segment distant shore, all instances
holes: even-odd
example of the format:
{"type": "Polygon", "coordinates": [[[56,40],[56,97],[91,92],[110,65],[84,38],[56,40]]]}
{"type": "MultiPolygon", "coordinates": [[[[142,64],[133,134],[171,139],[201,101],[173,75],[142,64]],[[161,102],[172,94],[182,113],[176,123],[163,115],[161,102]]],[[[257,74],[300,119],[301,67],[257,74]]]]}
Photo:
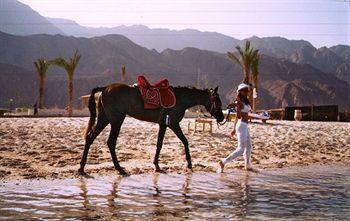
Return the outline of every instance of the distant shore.
{"type": "MultiPolygon", "coordinates": [[[[84,147],[82,132],[87,124],[88,118],[0,118],[0,181],[24,179],[68,178],[79,176],[77,172],[84,147]]],[[[316,164],[337,164],[346,165],[350,163],[350,124],[338,122],[306,122],[284,121],[270,121],[266,124],[255,122],[250,125],[250,131],[253,143],[253,164],[256,169],[261,170],[268,168],[283,168],[293,166],[304,166],[316,164]]],[[[116,149],[120,163],[130,174],[153,173],[154,169],[153,162],[157,137],[158,125],[127,118],[123,125],[116,149]]],[[[203,133],[188,134],[187,129],[188,122],[194,119],[184,119],[181,125],[189,141],[193,167],[194,172],[215,172],[220,159],[226,156],[235,149],[237,142],[236,138],[232,139],[229,135],[232,128],[232,123],[218,128],[214,126],[213,134],[203,133]]],[[[86,172],[91,175],[105,175],[118,174],[114,169],[106,143],[109,132],[108,126],[95,141],[90,150],[86,168],[86,172]]],[[[169,129],[164,140],[164,145],[160,155],[160,166],[167,172],[183,173],[187,172],[183,145],[169,129]]],[[[227,172],[243,168],[243,159],[239,158],[236,162],[227,165],[227,172]]]]}

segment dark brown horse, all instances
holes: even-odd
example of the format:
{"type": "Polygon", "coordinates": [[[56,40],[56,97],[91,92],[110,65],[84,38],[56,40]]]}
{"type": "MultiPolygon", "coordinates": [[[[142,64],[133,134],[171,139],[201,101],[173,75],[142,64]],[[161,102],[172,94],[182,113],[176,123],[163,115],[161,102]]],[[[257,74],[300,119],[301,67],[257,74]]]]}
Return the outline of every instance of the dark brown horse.
{"type": "Polygon", "coordinates": [[[159,124],[159,129],[156,153],[154,159],[155,168],[157,172],[161,172],[158,162],[159,156],[162,147],[164,136],[168,126],[173,131],[185,146],[186,159],[188,164],[188,168],[192,169],[191,159],[190,155],[188,142],[181,129],[179,124],[185,114],[186,109],[198,105],[204,106],[218,122],[222,122],[224,118],[221,107],[221,102],[218,92],[218,88],[202,90],[188,87],[173,87],[177,101],[174,107],[167,109],[144,109],[144,103],[138,88],[129,86],[122,84],[113,84],[106,87],[94,88],[91,93],[89,100],[89,105],[90,117],[88,125],[85,132],[85,147],[80,165],[79,173],[84,174],[84,169],[87,159],[89,149],[94,140],[107,125],[111,123],[111,131],[107,143],[111,154],[115,169],[117,169],[121,175],[126,175],[126,173],[119,163],[116,154],[115,150],[117,138],[119,134],[122,123],[127,115],[140,120],[157,123],[159,124]],[[95,123],[96,113],[95,93],[102,92],[98,99],[97,106],[98,113],[96,125],[95,123]],[[166,114],[171,118],[169,126],[166,124],[166,114]]]}

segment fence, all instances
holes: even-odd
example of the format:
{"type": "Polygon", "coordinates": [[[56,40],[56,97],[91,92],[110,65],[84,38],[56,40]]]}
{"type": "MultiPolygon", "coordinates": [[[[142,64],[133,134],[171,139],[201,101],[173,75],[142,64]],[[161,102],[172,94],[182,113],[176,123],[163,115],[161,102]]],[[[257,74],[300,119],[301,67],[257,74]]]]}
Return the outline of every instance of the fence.
{"type": "Polygon", "coordinates": [[[309,121],[338,121],[339,119],[339,113],[338,106],[336,105],[326,105],[322,106],[305,106],[287,107],[285,108],[284,119],[287,120],[294,120],[294,116],[295,110],[301,110],[302,114],[302,120],[309,121]]]}

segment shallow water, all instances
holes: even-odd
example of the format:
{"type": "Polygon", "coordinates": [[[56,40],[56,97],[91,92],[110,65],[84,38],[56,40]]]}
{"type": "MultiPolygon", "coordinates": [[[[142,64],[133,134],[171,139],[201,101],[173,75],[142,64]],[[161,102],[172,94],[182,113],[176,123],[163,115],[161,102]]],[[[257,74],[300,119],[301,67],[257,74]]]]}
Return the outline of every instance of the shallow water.
{"type": "Polygon", "coordinates": [[[136,175],[123,178],[119,177],[107,177],[36,181],[24,181],[17,183],[1,183],[0,188],[0,219],[76,219],[81,220],[108,219],[172,219],[176,218],[205,219],[227,219],[278,220],[282,219],[299,220],[348,220],[350,216],[350,167],[335,166],[327,167],[322,166],[264,171],[257,173],[241,171],[236,171],[226,174],[199,173],[185,174],[162,174],[136,175]]]}

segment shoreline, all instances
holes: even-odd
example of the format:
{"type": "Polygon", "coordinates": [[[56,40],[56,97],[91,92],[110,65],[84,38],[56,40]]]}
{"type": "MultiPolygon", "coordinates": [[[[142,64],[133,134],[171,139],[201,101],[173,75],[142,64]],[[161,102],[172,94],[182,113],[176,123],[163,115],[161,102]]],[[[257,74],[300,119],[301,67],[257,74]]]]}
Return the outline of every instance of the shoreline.
{"type": "MultiPolygon", "coordinates": [[[[61,117],[58,118],[0,118],[0,182],[5,182],[35,179],[59,179],[80,177],[77,172],[84,147],[82,132],[87,124],[88,118],[84,117],[65,118],[61,117]]],[[[295,166],[326,165],[348,165],[350,161],[350,124],[338,122],[278,121],[274,120],[264,124],[256,121],[249,125],[253,144],[252,162],[255,169],[262,170],[277,168],[287,168],[295,166]]],[[[122,127],[116,150],[121,164],[130,175],[154,173],[153,159],[156,148],[158,125],[139,121],[128,117],[122,127]]],[[[214,126],[213,133],[199,133],[193,134],[187,132],[187,123],[194,120],[186,118],[181,123],[184,133],[189,141],[193,167],[193,172],[215,172],[218,167],[218,161],[226,156],[236,148],[237,140],[229,137],[232,124],[218,128],[214,126]]],[[[106,143],[110,130],[108,126],[95,141],[90,150],[86,167],[86,174],[93,176],[120,175],[114,168],[106,143]]],[[[168,173],[188,173],[183,145],[173,133],[168,129],[160,156],[160,167],[168,173]]],[[[241,157],[226,166],[225,171],[230,172],[237,169],[243,169],[243,158],[241,157]]]]}
{"type": "Polygon", "coordinates": [[[99,174],[98,172],[90,173],[92,174],[87,173],[86,175],[72,174],[72,176],[55,177],[35,178],[20,178],[0,179],[0,186],[6,184],[17,184],[22,183],[59,181],[63,181],[67,180],[84,178],[87,179],[98,179],[102,180],[105,178],[113,178],[120,179],[135,176],[139,176],[162,175],[183,175],[185,176],[191,174],[217,174],[218,176],[223,175],[235,175],[235,173],[241,174],[244,173],[261,174],[273,172],[278,172],[289,171],[293,170],[296,172],[300,170],[307,169],[319,169],[325,167],[337,168],[338,167],[348,167],[349,162],[341,162],[335,163],[333,162],[328,164],[327,163],[323,164],[317,163],[306,165],[294,165],[283,167],[272,167],[258,168],[254,168],[254,171],[248,171],[243,168],[239,166],[231,168],[223,173],[218,173],[215,171],[193,170],[193,171],[188,170],[178,171],[167,171],[163,173],[153,171],[149,171],[144,173],[138,173],[134,174],[130,173],[125,176],[119,175],[118,171],[108,170],[107,169],[106,173],[99,174]]]}

